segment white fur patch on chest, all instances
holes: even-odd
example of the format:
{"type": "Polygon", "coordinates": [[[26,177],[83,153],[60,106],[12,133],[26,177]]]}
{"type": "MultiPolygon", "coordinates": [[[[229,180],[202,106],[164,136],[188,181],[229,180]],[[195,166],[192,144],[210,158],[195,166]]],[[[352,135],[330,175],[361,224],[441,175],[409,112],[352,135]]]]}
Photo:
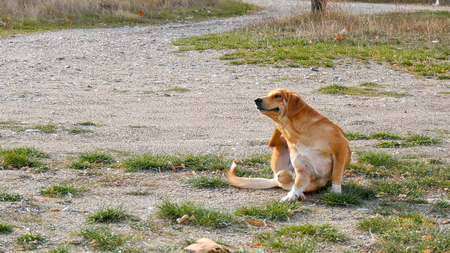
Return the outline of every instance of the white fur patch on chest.
{"type": "Polygon", "coordinates": [[[295,147],[290,149],[291,161],[294,166],[302,167],[307,168],[310,173],[315,175],[319,177],[324,177],[331,172],[332,160],[331,156],[324,154],[320,149],[312,147],[304,146],[293,146],[295,147]]]}

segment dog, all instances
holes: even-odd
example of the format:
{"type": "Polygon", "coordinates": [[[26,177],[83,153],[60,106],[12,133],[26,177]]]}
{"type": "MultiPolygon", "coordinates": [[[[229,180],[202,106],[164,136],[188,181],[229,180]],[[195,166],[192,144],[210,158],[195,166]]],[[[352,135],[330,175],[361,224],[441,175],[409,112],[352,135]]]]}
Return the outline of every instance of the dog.
{"type": "Polygon", "coordinates": [[[345,134],[341,128],[306,104],[298,94],[285,89],[272,90],[267,96],[255,100],[256,107],[262,114],[272,119],[276,125],[268,145],[273,148],[271,160],[271,167],[274,173],[274,179],[254,178],[244,178],[236,176],[236,165],[234,161],[227,175],[227,179],[230,184],[236,187],[250,189],[258,189],[281,188],[290,192],[279,201],[283,202],[294,201],[298,199],[305,200],[304,192],[313,192],[325,186],[331,181],[332,185],[332,192],[341,193],[341,185],[344,172],[351,160],[351,151],[345,134]]]}

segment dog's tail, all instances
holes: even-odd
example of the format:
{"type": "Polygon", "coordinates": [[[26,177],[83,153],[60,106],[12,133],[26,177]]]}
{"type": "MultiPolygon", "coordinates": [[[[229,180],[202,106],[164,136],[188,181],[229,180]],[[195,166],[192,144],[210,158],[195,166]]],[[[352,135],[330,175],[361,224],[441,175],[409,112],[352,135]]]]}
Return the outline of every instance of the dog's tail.
{"type": "Polygon", "coordinates": [[[275,179],[255,178],[249,178],[237,177],[235,173],[236,173],[236,166],[235,162],[233,162],[230,169],[227,173],[226,176],[227,176],[227,180],[231,185],[239,188],[250,189],[264,189],[275,188],[279,187],[276,180],[275,179]]]}

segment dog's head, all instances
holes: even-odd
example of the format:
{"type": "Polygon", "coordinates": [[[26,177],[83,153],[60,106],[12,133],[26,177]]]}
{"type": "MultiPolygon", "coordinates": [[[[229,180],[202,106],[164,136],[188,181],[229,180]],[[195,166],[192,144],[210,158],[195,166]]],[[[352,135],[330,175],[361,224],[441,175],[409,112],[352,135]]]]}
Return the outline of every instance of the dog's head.
{"type": "Polygon", "coordinates": [[[291,117],[297,115],[301,110],[305,104],[299,95],[291,91],[284,89],[278,89],[270,92],[267,96],[255,99],[255,102],[258,110],[263,114],[275,120],[279,118],[284,116],[291,117]]]}

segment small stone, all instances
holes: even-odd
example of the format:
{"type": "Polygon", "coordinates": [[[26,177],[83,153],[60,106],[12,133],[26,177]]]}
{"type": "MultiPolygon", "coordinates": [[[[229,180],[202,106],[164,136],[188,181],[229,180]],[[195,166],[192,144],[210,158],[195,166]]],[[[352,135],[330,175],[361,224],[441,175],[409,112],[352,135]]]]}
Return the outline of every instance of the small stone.
{"type": "Polygon", "coordinates": [[[34,132],[38,132],[41,130],[37,129],[25,129],[25,132],[29,133],[34,132]]]}
{"type": "Polygon", "coordinates": [[[66,207],[62,209],[62,212],[70,212],[71,210],[71,208],[70,207],[66,207]]]}

